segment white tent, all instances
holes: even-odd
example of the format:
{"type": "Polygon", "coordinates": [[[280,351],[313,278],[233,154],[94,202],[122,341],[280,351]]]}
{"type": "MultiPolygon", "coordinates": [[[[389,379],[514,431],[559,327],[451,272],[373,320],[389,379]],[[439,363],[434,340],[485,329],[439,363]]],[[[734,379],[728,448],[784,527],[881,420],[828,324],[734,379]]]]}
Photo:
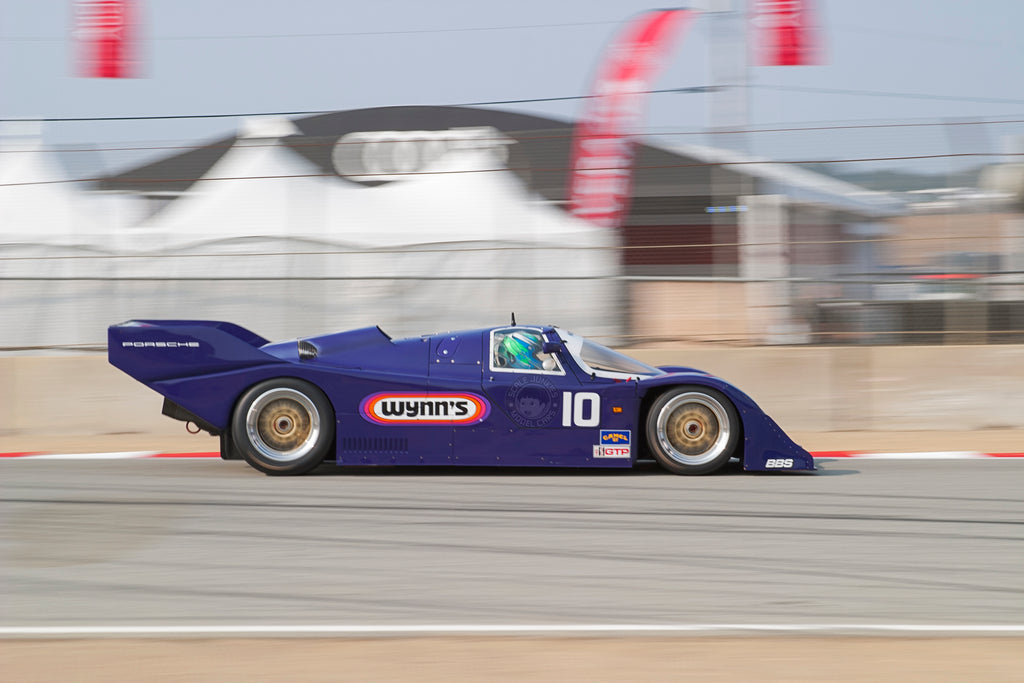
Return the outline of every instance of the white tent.
{"type": "Polygon", "coordinates": [[[320,221],[318,216],[308,214],[323,202],[319,197],[328,188],[325,178],[310,177],[317,173],[313,166],[280,144],[280,138],[298,131],[288,120],[275,119],[268,122],[257,121],[246,123],[237,141],[203,177],[193,184],[187,193],[171,202],[165,209],[118,236],[117,248],[129,252],[151,252],[188,247],[203,243],[241,237],[266,236],[291,236],[306,232],[320,221]]]}
{"type": "Polygon", "coordinates": [[[66,245],[76,243],[76,235],[89,230],[89,218],[85,213],[84,206],[87,202],[80,192],[72,188],[67,178],[52,154],[43,148],[38,123],[7,123],[0,133],[0,240],[6,244],[41,245],[55,244],[66,245]]]}
{"type": "MultiPolygon", "coordinates": [[[[160,212],[133,226],[95,234],[92,246],[118,257],[78,263],[77,273],[94,279],[92,284],[64,294],[80,320],[88,320],[94,329],[75,341],[100,341],[107,324],[129,318],[207,318],[232,320],[273,338],[379,324],[394,336],[503,323],[514,309],[520,320],[559,323],[586,334],[619,335],[616,235],[570,216],[536,196],[484,149],[451,150],[421,174],[374,188],[320,175],[321,170],[279,142],[294,131],[289,121],[248,121],[234,146],[192,187],[160,212]]],[[[16,343],[0,337],[0,345],[16,343]]]]}
{"type": "Polygon", "coordinates": [[[419,174],[397,182],[371,188],[320,175],[320,169],[282,145],[279,138],[295,130],[284,120],[280,125],[246,126],[236,143],[185,195],[175,200],[164,210],[126,233],[120,246],[131,251],[191,248],[199,244],[256,238],[311,240],[354,249],[376,249],[472,242],[524,243],[530,245],[609,243],[603,233],[530,195],[523,184],[485,149],[451,151],[419,174]]]}

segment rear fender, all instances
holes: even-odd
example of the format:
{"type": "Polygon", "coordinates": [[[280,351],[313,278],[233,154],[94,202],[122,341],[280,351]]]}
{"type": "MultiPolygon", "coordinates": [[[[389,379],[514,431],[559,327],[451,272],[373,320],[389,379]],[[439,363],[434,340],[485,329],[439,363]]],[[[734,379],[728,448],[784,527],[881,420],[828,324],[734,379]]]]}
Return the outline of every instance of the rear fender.
{"type": "Polygon", "coordinates": [[[238,398],[249,388],[265,380],[275,378],[292,378],[308,381],[327,393],[312,374],[293,367],[286,367],[282,364],[255,368],[243,368],[229,372],[146,383],[153,389],[175,404],[199,417],[218,431],[228,431],[232,414],[238,398]]]}

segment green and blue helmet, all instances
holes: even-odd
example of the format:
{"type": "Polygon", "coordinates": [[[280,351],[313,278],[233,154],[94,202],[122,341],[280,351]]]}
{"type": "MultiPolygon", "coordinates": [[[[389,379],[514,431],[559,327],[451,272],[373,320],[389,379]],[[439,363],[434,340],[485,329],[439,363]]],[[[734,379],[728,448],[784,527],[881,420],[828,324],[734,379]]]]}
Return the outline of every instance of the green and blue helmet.
{"type": "Polygon", "coordinates": [[[497,352],[498,359],[507,367],[526,369],[543,369],[543,364],[538,355],[542,348],[542,340],[540,335],[532,332],[518,330],[505,336],[499,344],[497,352]]]}

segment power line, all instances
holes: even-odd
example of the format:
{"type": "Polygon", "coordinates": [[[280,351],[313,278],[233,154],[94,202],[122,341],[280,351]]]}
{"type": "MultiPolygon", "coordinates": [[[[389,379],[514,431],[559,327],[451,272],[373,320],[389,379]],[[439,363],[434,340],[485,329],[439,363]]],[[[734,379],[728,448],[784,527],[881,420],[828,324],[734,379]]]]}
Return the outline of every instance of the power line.
{"type": "Polygon", "coordinates": [[[902,39],[907,38],[917,40],[941,43],[945,48],[951,43],[958,43],[964,45],[969,45],[974,48],[1004,49],[1008,47],[1019,48],[1020,43],[994,42],[989,39],[980,39],[970,38],[960,35],[931,34],[887,28],[859,26],[837,26],[835,30],[856,33],[862,33],[893,37],[902,39]]]}
{"type": "MultiPolygon", "coordinates": [[[[640,166],[595,168],[590,170],[620,170],[627,168],[633,171],[726,166],[789,165],[829,164],[959,158],[998,157],[1024,157],[1023,153],[967,152],[963,153],[953,153],[836,159],[798,160],[768,160],[754,159],[746,160],[644,165],[640,166]]],[[[0,187],[9,187],[97,182],[121,182],[132,185],[150,183],[155,184],[208,182],[238,180],[260,180],[317,177],[334,177],[336,173],[308,173],[304,174],[281,174],[249,176],[173,178],[133,179],[123,180],[104,177],[0,183],[0,187]]],[[[370,178],[374,176],[417,176],[462,175],[478,173],[496,173],[512,171],[551,172],[569,172],[569,167],[538,168],[498,167],[487,169],[369,173],[359,173],[360,177],[370,178]]]]}
{"type": "MultiPolygon", "coordinates": [[[[973,119],[958,121],[928,121],[823,125],[797,125],[762,128],[745,128],[733,130],[702,130],[639,132],[631,136],[638,139],[714,135],[833,131],[939,127],[944,128],[951,126],[982,126],[1004,124],[1024,124],[1024,119],[1006,119],[994,120],[973,119]]],[[[101,146],[56,147],[34,150],[41,153],[62,153],[131,152],[176,150],[227,149],[233,146],[234,140],[228,140],[222,143],[202,144],[157,144],[147,141],[138,141],[115,146],[101,146]]],[[[283,147],[306,148],[362,144],[362,142],[343,142],[330,135],[331,140],[317,142],[276,140],[272,142],[250,144],[249,147],[283,147]]],[[[563,140],[573,137],[574,133],[570,131],[562,134],[516,135],[518,141],[563,140]]],[[[16,149],[0,149],[0,155],[24,153],[16,149]]]]}
{"type": "Polygon", "coordinates": [[[761,89],[820,94],[836,94],[862,96],[945,101],[974,102],[1005,104],[1024,104],[1024,99],[969,97],[954,95],[946,95],[915,93],[905,93],[882,91],[845,89],[777,85],[769,84],[750,84],[754,88],[761,89]]]}
{"type": "Polygon", "coordinates": [[[306,111],[251,112],[210,114],[158,115],[136,116],[73,117],[18,118],[0,118],[0,123],[11,122],[52,123],[85,122],[138,121],[197,119],[240,118],[249,117],[272,116],[300,116],[332,113],[339,110],[310,110],[306,111]]]}
{"type": "MultiPolygon", "coordinates": [[[[172,41],[197,41],[283,39],[307,39],[361,37],[464,33],[482,32],[532,30],[541,29],[618,25],[623,24],[620,19],[615,21],[571,22],[564,23],[450,28],[376,31],[293,33],[250,34],[228,35],[154,36],[148,39],[155,42],[172,41]]],[[[65,42],[69,36],[0,36],[0,41],[15,42],[65,42]]]]}
{"type": "MultiPolygon", "coordinates": [[[[530,30],[622,25],[622,19],[603,21],[463,27],[427,29],[412,29],[373,31],[265,33],[258,34],[216,35],[153,35],[146,40],[158,42],[301,39],[310,39],[442,34],[530,30]]],[[[1001,48],[1010,45],[1006,43],[993,43],[988,40],[967,38],[963,36],[931,34],[874,27],[856,26],[837,26],[835,30],[856,33],[862,33],[935,42],[944,44],[958,43],[975,47],[1001,48]]],[[[26,36],[8,35],[0,37],[0,41],[15,43],[41,42],[45,43],[66,42],[70,36],[26,36]]]]}
{"type": "MultiPolygon", "coordinates": [[[[759,247],[921,243],[972,240],[1024,239],[1024,236],[1009,236],[1002,234],[971,234],[798,240],[760,241],[756,242],[730,241],[644,245],[589,246],[553,247],[547,244],[539,245],[506,244],[474,247],[422,247],[344,248],[323,241],[324,248],[316,250],[279,252],[267,251],[231,252],[231,258],[261,258],[279,256],[339,256],[368,255],[480,253],[490,252],[566,250],[639,252],[668,249],[703,249],[727,247],[748,248],[759,247]]],[[[222,258],[228,254],[221,252],[156,253],[152,252],[126,254],[107,251],[97,251],[91,254],[8,256],[0,255],[0,262],[109,260],[114,261],[125,261],[145,259],[187,259],[222,258]]],[[[636,280],[692,279],[706,281],[710,278],[702,276],[628,276],[636,280]]],[[[35,276],[11,275],[0,278],[12,280],[33,279],[51,279],[48,275],[35,276]]],[[[763,281],[814,281],[809,278],[770,278],[763,281]]],[[[864,282],[863,275],[841,277],[844,282],[864,282]]],[[[1024,274],[1024,271],[996,271],[988,274],[1024,274]]],[[[870,282],[892,282],[886,279],[877,279],[870,282]]],[[[66,279],[79,279],[76,275],[66,279]]],[[[353,276],[354,280],[365,276],[353,276]]]]}
{"type": "MultiPolygon", "coordinates": [[[[130,121],[200,119],[235,118],[270,116],[307,116],[334,113],[344,110],[334,109],[325,110],[305,110],[221,113],[215,114],[188,114],[166,115],[82,117],[10,118],[0,118],[0,122],[33,122],[52,123],[130,121]]],[[[463,107],[503,105],[584,100],[596,97],[592,95],[565,96],[454,103],[437,105],[407,105],[412,106],[463,107]]],[[[698,86],[646,91],[638,94],[696,93],[711,92],[719,88],[716,86],[698,86]]]]}
{"type": "MultiPolygon", "coordinates": [[[[793,86],[768,84],[749,84],[745,86],[695,86],[648,90],[638,94],[652,95],[673,94],[698,94],[711,93],[730,87],[747,87],[763,90],[771,90],[820,94],[835,94],[871,97],[1006,104],[1024,105],[1024,99],[998,98],[863,90],[793,86]]],[[[0,118],[0,122],[29,122],[52,123],[172,120],[238,118],[266,116],[308,116],[334,113],[345,110],[335,109],[299,110],[248,112],[130,116],[64,117],[31,118],[27,117],[0,118]]],[[[409,106],[470,107],[574,101],[593,99],[595,95],[571,95],[565,96],[464,102],[435,105],[413,105],[409,106]]]]}

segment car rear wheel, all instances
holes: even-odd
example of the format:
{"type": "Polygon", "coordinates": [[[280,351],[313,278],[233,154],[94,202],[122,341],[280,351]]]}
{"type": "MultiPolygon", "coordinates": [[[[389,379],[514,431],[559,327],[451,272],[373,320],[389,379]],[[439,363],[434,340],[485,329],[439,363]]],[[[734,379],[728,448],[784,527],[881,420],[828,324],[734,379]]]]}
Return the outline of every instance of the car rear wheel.
{"type": "Polygon", "coordinates": [[[256,469],[271,475],[294,475],[307,473],[324,461],[334,440],[335,418],[331,404],[323,392],[313,385],[301,380],[287,378],[269,380],[256,385],[245,392],[235,407],[231,428],[233,441],[247,462],[256,469]]]}
{"type": "Polygon", "coordinates": [[[646,425],[647,442],[655,458],[663,468],[677,474],[708,474],[722,467],[737,452],[741,429],[738,413],[732,403],[720,391],[700,386],[679,386],[668,391],[655,400],[647,414],[646,425]]]}

